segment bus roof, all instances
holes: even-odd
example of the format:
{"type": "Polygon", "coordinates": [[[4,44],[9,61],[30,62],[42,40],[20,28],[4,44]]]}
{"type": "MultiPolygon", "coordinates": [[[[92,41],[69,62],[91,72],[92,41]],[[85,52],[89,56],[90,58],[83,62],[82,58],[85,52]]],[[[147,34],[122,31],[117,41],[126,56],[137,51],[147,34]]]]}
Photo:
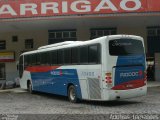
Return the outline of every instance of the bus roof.
{"type": "Polygon", "coordinates": [[[58,49],[71,47],[84,45],[98,43],[103,40],[108,40],[122,38],[133,38],[138,40],[142,40],[143,38],[139,36],[131,35],[126,35],[122,34],[124,35],[112,35],[100,37],[92,40],[82,41],[67,41],[54,44],[42,46],[40,47],[36,50],[31,51],[27,52],[25,52],[21,55],[31,54],[39,52],[45,52],[45,51],[58,49]],[[106,39],[107,38],[109,39],[106,39]]]}
{"type": "Polygon", "coordinates": [[[67,45],[75,43],[78,43],[76,42],[80,43],[82,41],[64,41],[66,42],[62,42],[49,45],[39,47],[38,50],[43,49],[56,47],[60,46],[67,45]]]}

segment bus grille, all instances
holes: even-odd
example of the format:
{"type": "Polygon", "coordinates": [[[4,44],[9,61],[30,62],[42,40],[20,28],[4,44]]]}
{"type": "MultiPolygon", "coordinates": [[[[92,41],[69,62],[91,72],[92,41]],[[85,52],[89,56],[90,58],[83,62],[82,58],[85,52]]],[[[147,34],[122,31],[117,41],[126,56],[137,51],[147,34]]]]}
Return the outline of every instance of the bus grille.
{"type": "Polygon", "coordinates": [[[99,79],[93,78],[88,78],[89,92],[90,99],[101,99],[101,89],[100,88],[99,79]]]}

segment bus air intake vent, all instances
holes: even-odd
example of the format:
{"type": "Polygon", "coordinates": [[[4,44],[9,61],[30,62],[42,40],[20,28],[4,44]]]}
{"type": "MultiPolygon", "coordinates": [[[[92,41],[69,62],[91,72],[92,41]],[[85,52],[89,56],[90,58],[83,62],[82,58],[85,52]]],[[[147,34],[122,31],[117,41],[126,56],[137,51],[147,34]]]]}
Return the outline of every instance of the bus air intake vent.
{"type": "Polygon", "coordinates": [[[101,91],[100,86],[99,79],[93,78],[88,78],[89,92],[90,99],[101,99],[101,91]]]}

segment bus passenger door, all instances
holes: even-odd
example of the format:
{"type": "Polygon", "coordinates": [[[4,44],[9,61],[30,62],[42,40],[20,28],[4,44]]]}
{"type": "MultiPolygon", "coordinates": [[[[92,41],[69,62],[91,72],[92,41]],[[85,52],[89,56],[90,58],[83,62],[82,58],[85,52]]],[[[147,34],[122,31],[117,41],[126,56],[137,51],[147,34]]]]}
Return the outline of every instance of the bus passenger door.
{"type": "Polygon", "coordinates": [[[19,77],[22,78],[23,73],[24,69],[23,62],[23,56],[20,56],[18,68],[19,70],[19,77]]]}

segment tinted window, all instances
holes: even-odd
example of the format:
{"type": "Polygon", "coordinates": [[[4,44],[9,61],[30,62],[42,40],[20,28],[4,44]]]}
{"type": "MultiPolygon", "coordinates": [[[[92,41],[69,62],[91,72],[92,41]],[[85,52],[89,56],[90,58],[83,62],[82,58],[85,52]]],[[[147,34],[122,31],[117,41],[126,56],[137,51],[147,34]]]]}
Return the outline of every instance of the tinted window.
{"type": "Polygon", "coordinates": [[[40,59],[40,53],[35,54],[37,55],[37,63],[35,64],[40,65],[40,61],[41,57],[40,59]]]}
{"type": "Polygon", "coordinates": [[[51,51],[51,64],[57,64],[57,51],[51,51]]]}
{"type": "Polygon", "coordinates": [[[78,59],[78,54],[79,56],[78,52],[78,48],[72,48],[71,51],[72,56],[71,54],[71,60],[73,64],[75,64],[79,62],[78,59]]]}
{"type": "Polygon", "coordinates": [[[47,52],[42,52],[44,53],[40,53],[41,59],[41,64],[44,64],[42,65],[48,64],[48,60],[49,62],[48,57],[48,56],[47,52]]]}
{"type": "Polygon", "coordinates": [[[32,59],[32,65],[36,65],[37,61],[37,55],[35,54],[33,54],[31,55],[32,59]]]}
{"type": "Polygon", "coordinates": [[[63,50],[58,50],[58,64],[63,64],[63,50]]]}
{"type": "Polygon", "coordinates": [[[88,63],[88,46],[83,46],[85,47],[80,47],[80,63],[88,63]]]}
{"type": "Polygon", "coordinates": [[[32,64],[32,55],[27,55],[27,60],[28,58],[27,62],[28,60],[28,65],[31,66],[32,64]]]}
{"type": "Polygon", "coordinates": [[[99,63],[100,61],[100,55],[99,50],[100,52],[99,47],[99,45],[93,45],[89,46],[89,63],[99,63]]]}
{"type": "Polygon", "coordinates": [[[50,52],[46,52],[46,60],[47,58],[46,63],[48,65],[50,65],[51,61],[51,57],[50,52]]]}
{"type": "Polygon", "coordinates": [[[65,49],[64,52],[64,63],[66,64],[70,64],[71,62],[71,49],[65,49]]]}
{"type": "Polygon", "coordinates": [[[141,41],[132,39],[115,39],[117,40],[113,40],[109,41],[109,51],[110,55],[117,56],[123,55],[121,56],[127,55],[131,55],[144,54],[143,45],[141,41]]]}

